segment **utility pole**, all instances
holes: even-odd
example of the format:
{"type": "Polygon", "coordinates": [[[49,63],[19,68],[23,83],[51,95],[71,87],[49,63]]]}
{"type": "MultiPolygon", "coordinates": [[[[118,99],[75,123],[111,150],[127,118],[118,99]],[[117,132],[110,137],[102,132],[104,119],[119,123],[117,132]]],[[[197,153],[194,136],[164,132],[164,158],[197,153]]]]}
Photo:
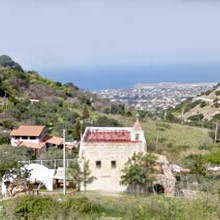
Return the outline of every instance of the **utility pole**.
{"type": "Polygon", "coordinates": [[[63,187],[63,193],[65,196],[66,192],[66,151],[65,136],[65,132],[66,132],[64,128],[63,133],[63,166],[64,172],[63,187]]]}
{"type": "Polygon", "coordinates": [[[215,133],[214,142],[217,143],[218,135],[218,129],[219,123],[217,121],[216,124],[215,133]]]}

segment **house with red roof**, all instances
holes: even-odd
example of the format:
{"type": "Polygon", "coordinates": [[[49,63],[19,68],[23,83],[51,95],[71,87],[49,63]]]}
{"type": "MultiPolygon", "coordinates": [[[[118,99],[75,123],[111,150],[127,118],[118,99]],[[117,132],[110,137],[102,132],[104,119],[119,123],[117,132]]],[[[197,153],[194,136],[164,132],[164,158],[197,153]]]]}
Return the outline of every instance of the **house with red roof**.
{"type": "Polygon", "coordinates": [[[126,187],[120,184],[121,176],[121,171],[128,160],[135,152],[137,153],[141,152],[145,153],[147,150],[147,146],[146,141],[143,130],[138,119],[137,119],[133,127],[87,127],[80,142],[79,157],[82,166],[84,161],[89,161],[89,168],[91,171],[91,175],[94,180],[87,184],[87,190],[97,190],[113,192],[122,192],[126,190],[126,187]]]}
{"type": "Polygon", "coordinates": [[[22,125],[17,128],[12,130],[10,134],[11,141],[11,145],[15,147],[17,147],[21,146],[31,148],[35,150],[35,152],[39,152],[45,150],[50,147],[58,147],[56,148],[62,147],[63,143],[63,138],[54,136],[50,136],[48,133],[48,130],[46,126],[32,125],[22,125]]]}

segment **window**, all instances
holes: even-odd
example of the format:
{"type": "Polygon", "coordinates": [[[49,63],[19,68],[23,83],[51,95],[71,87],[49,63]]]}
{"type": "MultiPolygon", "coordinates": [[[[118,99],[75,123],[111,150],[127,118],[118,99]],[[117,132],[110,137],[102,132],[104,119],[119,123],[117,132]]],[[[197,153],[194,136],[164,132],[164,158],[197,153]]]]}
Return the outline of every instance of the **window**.
{"type": "Polygon", "coordinates": [[[139,139],[139,134],[135,134],[135,140],[138,141],[139,139]]]}
{"type": "Polygon", "coordinates": [[[114,169],[116,168],[116,161],[111,161],[111,168],[114,169]]]}
{"type": "Polygon", "coordinates": [[[31,136],[30,135],[30,140],[35,140],[36,138],[37,137],[31,136]]]}
{"type": "Polygon", "coordinates": [[[23,141],[24,140],[27,140],[29,138],[26,136],[22,136],[23,141]]]}
{"type": "Polygon", "coordinates": [[[97,169],[101,169],[101,161],[96,161],[96,167],[97,169]]]}

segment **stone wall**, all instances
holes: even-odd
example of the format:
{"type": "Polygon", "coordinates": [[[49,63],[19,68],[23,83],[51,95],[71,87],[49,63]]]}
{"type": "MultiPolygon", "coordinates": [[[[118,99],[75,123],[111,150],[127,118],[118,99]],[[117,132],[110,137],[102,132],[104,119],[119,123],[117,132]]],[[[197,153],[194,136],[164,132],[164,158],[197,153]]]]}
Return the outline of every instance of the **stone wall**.
{"type": "Polygon", "coordinates": [[[91,171],[91,176],[95,177],[91,184],[87,184],[87,190],[100,190],[112,192],[120,192],[125,191],[127,187],[120,184],[121,176],[122,175],[121,170],[123,169],[124,165],[132,155],[136,152],[146,152],[146,148],[145,144],[141,143],[92,143],[82,142],[80,146],[80,150],[79,154],[80,160],[89,160],[89,167],[91,171]],[[101,162],[101,166],[99,169],[96,164],[99,160],[101,162]],[[115,161],[117,167],[112,167],[112,161],[115,161]]]}

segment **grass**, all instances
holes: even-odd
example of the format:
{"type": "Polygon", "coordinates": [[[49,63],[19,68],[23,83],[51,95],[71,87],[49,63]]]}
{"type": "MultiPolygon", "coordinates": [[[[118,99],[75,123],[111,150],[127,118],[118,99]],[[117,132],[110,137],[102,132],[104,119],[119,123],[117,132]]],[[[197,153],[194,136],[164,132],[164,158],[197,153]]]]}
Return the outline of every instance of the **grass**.
{"type": "MultiPolygon", "coordinates": [[[[214,145],[212,139],[209,135],[210,130],[205,128],[188,126],[189,125],[181,125],[181,124],[165,122],[161,120],[156,121],[148,118],[141,121],[142,128],[144,129],[146,140],[147,138],[148,147],[149,151],[153,145],[153,150],[157,150],[159,154],[160,153],[166,154],[171,161],[179,163],[181,162],[182,158],[190,154],[194,154],[198,153],[203,154],[210,152],[206,150],[201,150],[201,146],[207,146],[207,149],[212,150],[216,149],[219,145],[214,145]],[[158,144],[157,149],[155,148],[157,138],[158,140],[158,144]]],[[[135,119],[131,117],[115,116],[111,116],[118,120],[122,121],[125,126],[133,126],[135,119]]]]}
{"type": "Polygon", "coordinates": [[[0,202],[0,206],[3,206],[0,212],[0,217],[11,220],[17,219],[15,213],[19,211],[19,217],[28,216],[28,220],[33,219],[33,215],[35,220],[60,219],[91,220],[138,220],[148,220],[152,219],[157,220],[183,220],[187,219],[202,220],[212,220],[219,219],[219,205],[218,201],[214,195],[209,195],[208,200],[207,197],[202,195],[197,198],[192,199],[180,198],[167,198],[169,197],[155,195],[143,197],[135,197],[130,195],[122,196],[107,196],[100,194],[91,192],[86,194],[82,193],[73,196],[53,195],[49,197],[27,197],[13,199],[6,201],[0,202]],[[54,207],[44,208],[46,206],[54,203],[54,207]],[[40,210],[38,215],[36,210],[40,210]]]}

